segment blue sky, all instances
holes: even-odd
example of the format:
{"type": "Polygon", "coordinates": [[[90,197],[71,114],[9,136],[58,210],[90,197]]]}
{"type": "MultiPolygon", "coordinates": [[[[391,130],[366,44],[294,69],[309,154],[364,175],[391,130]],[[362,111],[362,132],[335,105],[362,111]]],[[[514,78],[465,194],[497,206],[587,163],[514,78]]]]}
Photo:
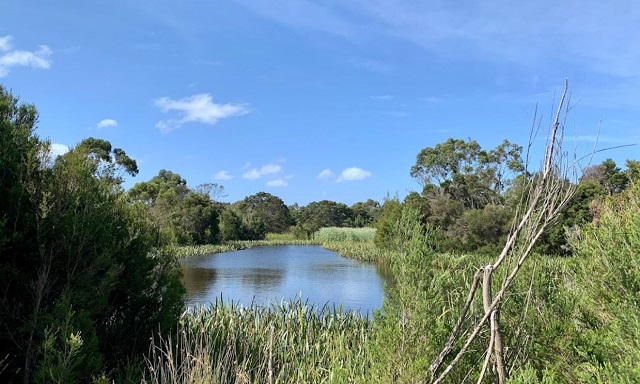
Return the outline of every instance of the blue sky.
{"type": "MultiPolygon", "coordinates": [[[[105,138],[139,161],[140,175],[127,181],[125,187],[150,179],[162,168],[181,174],[191,186],[214,181],[224,186],[228,203],[263,190],[278,196],[291,205],[327,199],[351,204],[371,198],[381,201],[387,194],[404,196],[419,185],[408,174],[420,149],[454,138],[473,138],[489,150],[506,138],[525,146],[537,102],[545,124],[566,78],[570,81],[573,106],[565,138],[568,150],[588,151],[600,129],[599,149],[640,142],[640,5],[635,1],[514,1],[302,0],[261,0],[193,1],[187,0],[87,1],[3,0],[0,4],[0,82],[26,102],[34,103],[40,111],[39,136],[49,138],[60,151],[90,136],[105,138]]],[[[637,146],[598,153],[595,163],[611,156],[621,166],[627,158],[639,159],[637,146]]]]}

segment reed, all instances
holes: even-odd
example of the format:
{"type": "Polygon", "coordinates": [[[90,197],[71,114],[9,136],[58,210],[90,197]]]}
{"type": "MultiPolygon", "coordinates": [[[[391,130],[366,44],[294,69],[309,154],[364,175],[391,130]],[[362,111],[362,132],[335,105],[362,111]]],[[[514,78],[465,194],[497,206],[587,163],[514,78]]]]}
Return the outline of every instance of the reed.
{"type": "Polygon", "coordinates": [[[274,239],[243,241],[231,241],[220,244],[211,244],[191,246],[179,246],[174,249],[177,258],[184,258],[233,251],[252,248],[252,247],[263,246],[296,245],[320,245],[320,242],[312,240],[304,240],[283,238],[279,239],[274,239]]]}
{"type": "Polygon", "coordinates": [[[323,227],[313,234],[313,239],[323,244],[331,242],[372,242],[375,235],[375,228],[353,228],[331,227],[323,227]]]}
{"type": "Polygon", "coordinates": [[[319,308],[299,300],[266,307],[255,306],[243,307],[233,303],[218,301],[210,306],[183,313],[175,336],[153,340],[147,360],[146,383],[276,383],[327,382],[363,382],[369,365],[365,349],[371,326],[369,319],[358,314],[327,306],[319,308]]]}
{"type": "Polygon", "coordinates": [[[372,241],[364,242],[332,241],[328,242],[324,242],[322,245],[325,249],[333,251],[338,253],[344,257],[350,258],[363,261],[374,262],[388,262],[392,257],[390,252],[376,247],[372,241]]]}

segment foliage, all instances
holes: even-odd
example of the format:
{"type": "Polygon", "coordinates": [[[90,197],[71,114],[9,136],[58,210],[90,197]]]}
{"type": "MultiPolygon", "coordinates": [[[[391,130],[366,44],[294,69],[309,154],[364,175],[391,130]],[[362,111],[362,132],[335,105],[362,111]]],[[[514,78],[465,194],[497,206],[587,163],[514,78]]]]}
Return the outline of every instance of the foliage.
{"type": "Polygon", "coordinates": [[[368,368],[365,347],[368,335],[369,321],[357,314],[327,307],[315,308],[299,300],[266,308],[252,306],[248,308],[217,302],[210,307],[183,314],[177,334],[169,338],[163,338],[152,345],[146,373],[148,383],[252,383],[275,382],[281,383],[362,382],[368,368]]]}
{"type": "Polygon", "coordinates": [[[63,156],[50,160],[48,143],[40,141],[34,134],[37,114],[33,106],[18,105],[18,100],[0,88],[0,162],[2,166],[0,174],[0,289],[3,293],[0,299],[0,356],[8,356],[8,365],[2,373],[2,381],[16,380],[47,382],[58,379],[67,382],[84,382],[136,359],[146,350],[151,333],[171,327],[182,308],[184,290],[180,283],[180,273],[174,258],[169,254],[151,247],[153,233],[143,212],[127,202],[120,186],[122,173],[137,171],[135,164],[122,150],[112,150],[108,141],[87,139],[63,156]]]}
{"type": "Polygon", "coordinates": [[[312,234],[322,227],[342,227],[346,226],[353,221],[353,212],[347,205],[327,200],[310,203],[306,206],[300,208],[296,214],[296,219],[297,223],[294,232],[298,238],[310,238],[312,234]]]}
{"type": "Polygon", "coordinates": [[[629,184],[630,180],[628,174],[622,171],[612,159],[607,159],[601,163],[601,164],[589,167],[583,171],[581,181],[590,180],[594,182],[601,187],[604,193],[610,195],[624,191],[629,184]]]}
{"type": "Polygon", "coordinates": [[[259,216],[255,216],[243,217],[243,214],[239,211],[238,204],[233,204],[235,205],[226,206],[222,212],[219,224],[221,241],[225,242],[243,240],[260,240],[264,239],[267,233],[266,225],[259,216]]]}
{"type": "Polygon", "coordinates": [[[460,251],[499,254],[500,250],[499,246],[505,241],[510,229],[512,218],[512,213],[506,206],[489,204],[482,209],[468,210],[450,227],[447,234],[450,242],[449,248],[455,250],[460,251]]]}
{"type": "Polygon", "coordinates": [[[372,199],[368,199],[364,202],[358,202],[350,207],[353,214],[352,222],[346,223],[347,226],[352,227],[372,227],[377,221],[381,213],[382,208],[379,202],[372,199]]]}
{"type": "Polygon", "coordinates": [[[434,148],[428,147],[423,149],[417,156],[416,163],[411,169],[410,175],[422,183],[424,192],[435,190],[437,194],[445,194],[462,203],[465,207],[473,209],[480,208],[487,204],[500,202],[500,195],[509,182],[507,176],[511,173],[523,172],[524,167],[520,157],[523,148],[506,140],[495,148],[488,151],[482,149],[476,141],[449,138],[446,142],[438,144],[434,148]]]}
{"type": "Polygon", "coordinates": [[[402,213],[402,206],[400,202],[397,198],[386,198],[382,207],[382,211],[377,223],[376,224],[376,232],[374,238],[374,242],[376,246],[382,249],[392,249],[394,245],[394,240],[397,223],[402,213]]]}
{"type": "Polygon", "coordinates": [[[211,196],[217,196],[222,194],[223,188],[216,184],[205,184],[192,189],[187,186],[187,181],[178,174],[163,169],[149,181],[136,183],[128,192],[128,196],[131,201],[139,203],[145,207],[157,234],[156,243],[161,246],[166,246],[200,244],[211,244],[219,241],[219,217],[221,209],[220,205],[213,200],[211,196]]]}
{"type": "Polygon", "coordinates": [[[292,223],[291,215],[288,208],[280,198],[265,192],[258,192],[258,193],[247,197],[241,201],[237,203],[237,209],[242,216],[245,222],[263,221],[266,232],[277,233],[282,233],[288,230],[292,223]]]}

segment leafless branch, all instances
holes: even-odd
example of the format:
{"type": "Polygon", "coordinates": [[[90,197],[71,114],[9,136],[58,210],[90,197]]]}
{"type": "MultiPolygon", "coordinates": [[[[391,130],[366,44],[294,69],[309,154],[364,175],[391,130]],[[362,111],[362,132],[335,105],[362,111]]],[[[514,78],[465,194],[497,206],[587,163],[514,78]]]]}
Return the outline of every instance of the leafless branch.
{"type": "MultiPolygon", "coordinates": [[[[567,114],[570,110],[567,94],[568,80],[559,101],[555,117],[550,127],[541,173],[535,177],[527,178],[526,191],[516,211],[516,220],[501,252],[493,264],[487,265],[476,272],[470,291],[457,323],[442,351],[430,366],[430,383],[441,383],[461,359],[489,320],[491,334],[487,356],[479,377],[479,383],[484,376],[489,362],[493,361],[493,371],[497,376],[498,383],[502,384],[507,382],[507,372],[503,347],[500,332],[500,310],[509,289],[538,240],[555,220],[574,195],[577,186],[566,182],[567,171],[575,172],[576,162],[566,162],[567,155],[561,151],[567,114]],[[456,341],[460,340],[460,331],[468,312],[468,308],[477,291],[480,271],[483,271],[483,304],[485,312],[482,318],[475,325],[466,338],[461,348],[445,369],[437,377],[437,374],[456,341]],[[491,290],[492,276],[501,266],[508,270],[499,290],[493,296],[491,290]]],[[[530,136],[529,149],[538,130],[535,121],[530,136]]]]}

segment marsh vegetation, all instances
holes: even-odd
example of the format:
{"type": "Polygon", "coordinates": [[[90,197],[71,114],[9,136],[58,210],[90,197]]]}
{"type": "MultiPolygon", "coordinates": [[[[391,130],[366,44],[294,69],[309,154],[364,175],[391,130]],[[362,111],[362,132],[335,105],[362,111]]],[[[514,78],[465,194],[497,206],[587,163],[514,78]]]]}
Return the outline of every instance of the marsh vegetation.
{"type": "Polygon", "coordinates": [[[137,174],[137,162],[107,141],[88,137],[64,155],[52,158],[50,143],[36,136],[37,111],[0,87],[0,380],[4,382],[264,383],[334,382],[413,383],[419,382],[538,383],[640,383],[640,176],[640,162],[630,159],[622,170],[611,159],[571,174],[562,142],[563,119],[555,120],[541,171],[528,170],[519,145],[505,141],[492,149],[484,149],[474,140],[451,139],[420,151],[410,172],[422,187],[402,200],[391,196],[381,204],[370,199],[350,206],[326,200],[287,207],[279,197],[260,192],[232,204],[219,202],[223,187],[211,184],[191,188],[181,176],[166,170],[126,191],[122,186],[124,176],[137,174]],[[383,263],[393,271],[394,283],[386,288],[383,305],[371,318],[332,307],[312,306],[303,299],[266,307],[220,303],[186,312],[177,258],[270,244],[320,244],[347,257],[383,263]]]}

